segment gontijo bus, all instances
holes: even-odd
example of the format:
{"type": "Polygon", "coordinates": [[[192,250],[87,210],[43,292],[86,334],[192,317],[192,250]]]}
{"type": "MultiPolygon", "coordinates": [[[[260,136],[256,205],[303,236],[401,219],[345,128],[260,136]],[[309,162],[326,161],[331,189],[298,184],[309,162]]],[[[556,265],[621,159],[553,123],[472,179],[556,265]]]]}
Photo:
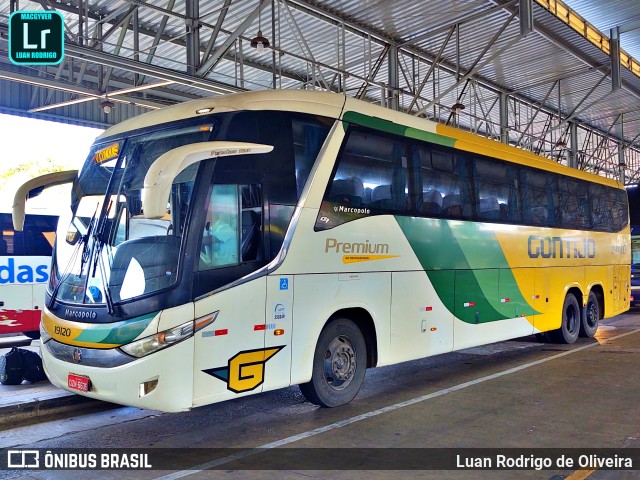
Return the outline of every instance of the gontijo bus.
{"type": "Polygon", "coordinates": [[[52,182],[73,181],[70,218],[60,219],[42,326],[44,367],[53,384],[97,399],[172,412],[298,383],[309,401],[332,408],[354,399],[367,369],[544,331],[558,342],[573,343],[580,334],[593,337],[600,319],[624,312],[629,306],[629,237],[627,196],[622,185],[456,129],[330,93],[266,90],[187,102],[122,122],[98,136],[81,170],[33,180],[16,196],[15,214],[18,224],[28,190],[52,182]]]}

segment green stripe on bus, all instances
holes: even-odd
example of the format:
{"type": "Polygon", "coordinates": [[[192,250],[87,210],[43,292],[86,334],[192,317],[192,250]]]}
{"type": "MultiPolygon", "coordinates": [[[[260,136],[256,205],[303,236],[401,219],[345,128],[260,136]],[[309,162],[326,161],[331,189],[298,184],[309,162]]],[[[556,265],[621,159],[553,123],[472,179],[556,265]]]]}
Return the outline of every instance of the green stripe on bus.
{"type": "Polygon", "coordinates": [[[450,147],[454,147],[456,140],[439,134],[424,131],[411,127],[404,126],[390,121],[350,111],[346,111],[343,116],[343,120],[348,123],[351,123],[368,127],[378,130],[406,137],[429,142],[450,147]]]}
{"type": "Polygon", "coordinates": [[[470,323],[481,323],[512,318],[522,315],[534,315],[538,313],[528,305],[518,286],[494,233],[490,230],[480,229],[477,223],[456,221],[453,230],[449,221],[436,219],[402,217],[398,216],[396,219],[427,275],[440,299],[448,310],[461,320],[470,323]],[[502,303],[500,295],[510,299],[507,303],[502,303]]]}
{"type": "Polygon", "coordinates": [[[122,345],[132,342],[150,323],[157,314],[156,312],[113,324],[104,324],[97,328],[85,329],[75,340],[80,342],[84,342],[108,344],[117,344],[122,345]]]}

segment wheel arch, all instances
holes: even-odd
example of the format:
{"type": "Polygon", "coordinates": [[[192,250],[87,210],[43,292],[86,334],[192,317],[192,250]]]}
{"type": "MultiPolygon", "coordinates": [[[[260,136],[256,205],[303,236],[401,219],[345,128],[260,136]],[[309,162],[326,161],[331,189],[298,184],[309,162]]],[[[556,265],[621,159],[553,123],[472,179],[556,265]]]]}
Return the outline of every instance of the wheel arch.
{"type": "Polygon", "coordinates": [[[584,309],[584,299],[588,297],[588,293],[586,297],[578,285],[571,285],[566,289],[565,296],[565,297],[570,293],[574,295],[580,307],[581,311],[584,309]]]}
{"type": "Polygon", "coordinates": [[[601,284],[595,284],[591,286],[590,291],[594,293],[596,297],[598,302],[599,314],[599,319],[603,319],[605,312],[605,301],[604,290],[601,284]]]}
{"type": "Polygon", "coordinates": [[[372,316],[365,308],[359,307],[342,308],[334,312],[326,321],[321,330],[322,331],[329,323],[338,318],[346,318],[354,322],[363,334],[367,351],[367,368],[375,367],[377,365],[378,357],[377,334],[374,321],[372,316]]]}

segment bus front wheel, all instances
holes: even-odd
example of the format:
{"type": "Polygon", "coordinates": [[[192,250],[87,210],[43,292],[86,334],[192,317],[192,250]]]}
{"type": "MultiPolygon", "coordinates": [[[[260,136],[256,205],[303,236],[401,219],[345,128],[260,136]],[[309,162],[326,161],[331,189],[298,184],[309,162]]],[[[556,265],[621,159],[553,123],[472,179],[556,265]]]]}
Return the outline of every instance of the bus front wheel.
{"type": "Polygon", "coordinates": [[[321,333],[315,350],[313,364],[311,381],[300,385],[300,390],[309,401],[317,405],[325,407],[336,407],[349,403],[357,394],[364,380],[366,365],[366,345],[362,333],[355,323],[345,318],[338,318],[327,325],[321,333]]]}
{"type": "Polygon", "coordinates": [[[586,309],[582,321],[580,333],[580,336],[591,338],[594,336],[597,330],[600,317],[600,309],[598,299],[595,293],[592,290],[589,294],[586,309]]]}
{"type": "Polygon", "coordinates": [[[560,328],[549,333],[553,341],[557,343],[572,344],[577,340],[581,327],[583,314],[579,304],[574,294],[568,293],[565,298],[562,311],[562,323],[560,328]]]}

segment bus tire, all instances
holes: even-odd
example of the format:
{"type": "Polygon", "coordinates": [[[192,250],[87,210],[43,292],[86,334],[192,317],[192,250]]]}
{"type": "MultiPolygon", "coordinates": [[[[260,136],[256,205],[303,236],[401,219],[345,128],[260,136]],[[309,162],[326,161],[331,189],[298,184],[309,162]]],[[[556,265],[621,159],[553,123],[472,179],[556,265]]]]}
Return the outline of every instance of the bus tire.
{"type": "Polygon", "coordinates": [[[590,338],[594,336],[597,330],[600,317],[600,309],[597,297],[592,290],[589,294],[586,308],[582,319],[580,331],[580,336],[590,338]]]}
{"type": "Polygon", "coordinates": [[[579,304],[574,294],[568,293],[565,298],[562,311],[562,323],[559,329],[549,332],[550,336],[555,343],[573,344],[577,339],[581,328],[583,314],[579,304]]]}
{"type": "Polygon", "coordinates": [[[300,385],[300,390],[309,402],[324,407],[336,407],[349,403],[357,394],[364,380],[367,359],[366,344],[362,333],[355,323],[345,318],[337,318],[328,324],[321,333],[315,348],[311,381],[300,385]]]}

